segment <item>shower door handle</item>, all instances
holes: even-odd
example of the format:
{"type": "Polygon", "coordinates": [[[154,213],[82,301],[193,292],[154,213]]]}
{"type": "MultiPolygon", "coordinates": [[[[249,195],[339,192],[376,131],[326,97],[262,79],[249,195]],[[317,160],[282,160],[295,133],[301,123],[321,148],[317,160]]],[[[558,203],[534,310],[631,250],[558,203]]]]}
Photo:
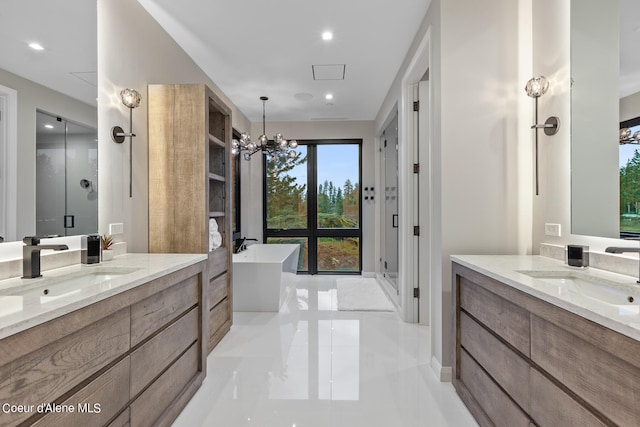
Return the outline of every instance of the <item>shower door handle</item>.
{"type": "Polygon", "coordinates": [[[393,214],[392,217],[392,227],[394,228],[398,228],[398,214],[393,214]]]}

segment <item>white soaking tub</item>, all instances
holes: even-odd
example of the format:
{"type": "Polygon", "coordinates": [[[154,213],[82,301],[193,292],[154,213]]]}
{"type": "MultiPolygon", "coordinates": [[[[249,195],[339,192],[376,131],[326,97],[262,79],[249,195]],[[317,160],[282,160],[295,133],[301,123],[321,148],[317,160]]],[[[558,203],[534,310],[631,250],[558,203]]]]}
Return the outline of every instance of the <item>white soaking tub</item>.
{"type": "Polygon", "coordinates": [[[294,280],[297,268],[300,246],[296,244],[255,244],[247,247],[245,251],[238,254],[233,254],[233,311],[241,311],[278,312],[281,306],[294,290],[295,285],[294,280]]]}

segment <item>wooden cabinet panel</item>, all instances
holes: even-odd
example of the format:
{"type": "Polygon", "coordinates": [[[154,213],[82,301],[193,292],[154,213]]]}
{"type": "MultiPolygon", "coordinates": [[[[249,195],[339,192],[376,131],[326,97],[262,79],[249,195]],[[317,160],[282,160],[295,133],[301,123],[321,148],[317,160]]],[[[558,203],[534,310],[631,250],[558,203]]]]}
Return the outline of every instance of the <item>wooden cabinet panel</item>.
{"type": "Polygon", "coordinates": [[[108,427],[130,427],[129,417],[130,415],[130,409],[126,408],[117,418],[110,423],[108,427]]]}
{"type": "Polygon", "coordinates": [[[163,412],[170,411],[170,405],[179,395],[197,373],[198,369],[198,361],[200,353],[197,342],[185,352],[171,367],[137,398],[131,405],[130,422],[132,427],[170,424],[172,420],[167,422],[161,419],[163,412]]]}
{"type": "Polygon", "coordinates": [[[462,346],[516,402],[521,407],[528,412],[530,399],[529,390],[529,364],[489,332],[464,313],[461,313],[460,325],[462,346]]]}
{"type": "Polygon", "coordinates": [[[188,309],[198,303],[199,293],[199,276],[195,275],[169,288],[131,306],[131,343],[132,347],[138,344],[158,330],[160,327],[168,323],[183,313],[188,309]]]}
{"type": "Polygon", "coordinates": [[[530,423],[530,419],[522,411],[496,384],[476,362],[470,357],[466,351],[462,350],[460,364],[460,379],[471,393],[488,417],[496,426],[515,427],[521,426],[525,427],[529,427],[530,423]]]}
{"type": "Polygon", "coordinates": [[[227,291],[227,273],[226,273],[212,280],[209,285],[208,300],[208,306],[210,309],[214,307],[227,296],[228,292],[227,291]]]}
{"type": "Polygon", "coordinates": [[[496,295],[481,288],[462,277],[460,281],[460,306],[466,311],[500,336],[526,356],[530,355],[529,332],[530,324],[528,311],[496,295]]]}
{"type": "Polygon", "coordinates": [[[227,251],[223,250],[216,250],[209,253],[208,267],[209,275],[210,277],[214,277],[226,271],[227,271],[227,264],[228,256],[227,251]]]}
{"type": "Polygon", "coordinates": [[[131,354],[131,376],[130,393],[133,398],[179,356],[183,351],[189,347],[198,339],[199,327],[199,310],[195,308],[131,354]]]}
{"type": "Polygon", "coordinates": [[[537,370],[531,367],[531,394],[532,396],[530,413],[532,417],[540,427],[570,426],[591,427],[604,427],[607,425],[567,394],[555,385],[537,370]]]}
{"type": "Polygon", "coordinates": [[[71,397],[63,402],[62,405],[73,407],[75,412],[68,412],[50,413],[39,420],[32,425],[43,427],[80,427],[104,425],[127,405],[129,401],[128,389],[129,385],[130,361],[128,357],[111,368],[71,397]]]}
{"type": "Polygon", "coordinates": [[[225,299],[212,309],[210,313],[209,322],[209,327],[210,335],[214,335],[220,327],[222,327],[229,318],[229,302],[225,299]]]}
{"type": "MultiPolygon", "coordinates": [[[[129,350],[129,309],[123,309],[90,325],[62,339],[24,356],[0,368],[0,402],[16,402],[27,405],[53,402],[65,392],[76,386],[129,350]]],[[[4,425],[16,423],[25,420],[33,414],[24,413],[0,416],[0,423],[4,425]]],[[[27,340],[29,331],[22,336],[27,340]]]]}
{"type": "Polygon", "coordinates": [[[581,339],[559,327],[536,316],[532,316],[532,360],[547,372],[599,411],[618,425],[631,426],[640,425],[640,407],[637,403],[640,395],[640,369],[616,357],[610,352],[589,343],[581,339]]]}

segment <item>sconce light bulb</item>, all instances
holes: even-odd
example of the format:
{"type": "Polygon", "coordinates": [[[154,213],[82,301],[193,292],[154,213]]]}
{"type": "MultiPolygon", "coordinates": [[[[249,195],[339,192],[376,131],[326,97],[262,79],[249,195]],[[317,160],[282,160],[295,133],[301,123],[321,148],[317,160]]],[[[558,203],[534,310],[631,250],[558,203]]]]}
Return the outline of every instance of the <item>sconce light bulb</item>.
{"type": "Polygon", "coordinates": [[[525,90],[528,96],[535,98],[542,96],[548,90],[549,84],[548,80],[543,76],[538,76],[540,77],[535,77],[529,80],[525,86],[525,90]]]}
{"type": "Polygon", "coordinates": [[[136,108],[140,105],[141,99],[141,94],[134,89],[125,88],[120,92],[120,96],[123,104],[129,108],[136,108]]]}

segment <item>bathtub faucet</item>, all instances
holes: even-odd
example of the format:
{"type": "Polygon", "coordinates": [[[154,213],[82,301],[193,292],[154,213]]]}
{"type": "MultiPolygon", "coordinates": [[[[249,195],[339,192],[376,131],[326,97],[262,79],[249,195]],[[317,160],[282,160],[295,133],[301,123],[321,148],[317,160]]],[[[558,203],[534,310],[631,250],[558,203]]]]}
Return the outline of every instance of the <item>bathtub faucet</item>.
{"type": "Polygon", "coordinates": [[[235,242],[235,253],[239,253],[245,250],[246,250],[246,246],[245,242],[248,241],[258,241],[258,239],[253,238],[241,237],[243,238],[236,239],[235,242]]]}

